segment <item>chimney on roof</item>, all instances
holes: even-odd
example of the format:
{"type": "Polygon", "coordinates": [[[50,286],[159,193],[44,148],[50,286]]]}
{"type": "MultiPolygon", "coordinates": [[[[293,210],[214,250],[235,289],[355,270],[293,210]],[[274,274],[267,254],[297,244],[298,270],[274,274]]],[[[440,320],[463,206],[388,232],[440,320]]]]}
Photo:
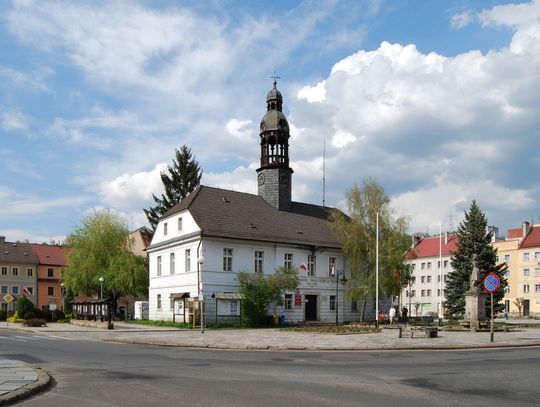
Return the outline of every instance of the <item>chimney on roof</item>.
{"type": "Polygon", "coordinates": [[[412,237],[412,247],[414,247],[421,241],[423,237],[421,233],[414,233],[412,237]]]}
{"type": "Polygon", "coordinates": [[[522,236],[523,238],[527,236],[530,231],[530,223],[528,221],[524,221],[522,225],[522,236]]]}

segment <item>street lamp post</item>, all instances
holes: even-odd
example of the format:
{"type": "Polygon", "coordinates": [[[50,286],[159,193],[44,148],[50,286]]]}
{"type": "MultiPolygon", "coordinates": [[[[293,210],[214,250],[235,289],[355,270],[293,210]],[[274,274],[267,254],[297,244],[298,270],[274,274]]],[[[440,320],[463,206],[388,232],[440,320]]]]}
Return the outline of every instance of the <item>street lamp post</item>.
{"type": "Polygon", "coordinates": [[[64,283],[61,283],[61,287],[62,303],[62,311],[65,315],[65,287],[64,283]]]}
{"type": "Polygon", "coordinates": [[[340,270],[335,273],[336,277],[336,301],[335,305],[336,315],[336,326],[338,326],[338,315],[339,303],[338,298],[339,284],[337,283],[341,282],[342,285],[345,285],[348,281],[345,276],[345,272],[342,270],[340,270]],[[341,275],[341,280],[340,278],[341,275]]]}
{"type": "Polygon", "coordinates": [[[198,289],[199,293],[199,309],[200,315],[201,333],[204,333],[204,300],[203,295],[204,297],[203,290],[203,275],[202,270],[205,259],[203,256],[200,256],[197,261],[199,265],[199,274],[200,272],[199,280],[199,285],[198,289]]]}
{"type": "MultiPolygon", "coordinates": [[[[104,278],[102,277],[99,278],[100,286],[100,300],[103,300],[103,284],[104,278]]],[[[103,305],[104,304],[100,303],[100,319],[102,323],[103,321],[103,305]]]]}

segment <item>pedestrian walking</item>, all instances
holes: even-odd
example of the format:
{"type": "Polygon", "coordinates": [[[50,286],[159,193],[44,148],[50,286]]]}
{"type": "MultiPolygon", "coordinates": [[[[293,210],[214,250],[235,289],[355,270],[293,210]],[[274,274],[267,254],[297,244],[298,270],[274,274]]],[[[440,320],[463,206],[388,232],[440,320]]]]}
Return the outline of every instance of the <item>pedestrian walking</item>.
{"type": "Polygon", "coordinates": [[[402,309],[402,319],[405,324],[407,324],[408,320],[408,309],[404,306],[402,309]]]}
{"type": "Polygon", "coordinates": [[[391,306],[389,312],[389,322],[391,325],[395,323],[396,311],[395,307],[393,306],[391,306]]]}

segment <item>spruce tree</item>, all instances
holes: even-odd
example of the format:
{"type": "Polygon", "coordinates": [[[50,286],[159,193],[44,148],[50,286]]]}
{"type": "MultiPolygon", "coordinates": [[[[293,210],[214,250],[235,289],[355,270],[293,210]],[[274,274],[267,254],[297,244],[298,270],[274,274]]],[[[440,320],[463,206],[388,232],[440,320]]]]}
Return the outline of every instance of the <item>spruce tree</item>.
{"type": "Polygon", "coordinates": [[[154,231],[161,216],[187,196],[199,186],[202,175],[202,171],[198,163],[192,155],[191,151],[188,147],[184,145],[179,150],[175,150],[175,159],[173,159],[173,165],[168,167],[168,170],[161,173],[161,179],[165,190],[160,199],[153,194],[152,197],[156,204],[155,206],[144,210],[153,231],[154,231]]]}
{"type": "MultiPolygon", "coordinates": [[[[502,301],[507,283],[505,276],[507,264],[496,264],[497,250],[491,245],[493,232],[488,230],[488,223],[485,215],[474,199],[469,210],[465,212],[464,220],[460,223],[457,233],[457,249],[452,255],[451,259],[452,271],[448,274],[445,293],[446,299],[444,305],[446,309],[445,317],[453,320],[462,319],[465,311],[465,293],[470,287],[470,278],[473,267],[473,254],[477,255],[477,264],[480,270],[482,280],[488,273],[494,273],[498,275],[501,281],[501,287],[494,295],[494,313],[501,312],[504,308],[502,301]]],[[[486,315],[490,317],[490,295],[486,302],[486,315]]]]}

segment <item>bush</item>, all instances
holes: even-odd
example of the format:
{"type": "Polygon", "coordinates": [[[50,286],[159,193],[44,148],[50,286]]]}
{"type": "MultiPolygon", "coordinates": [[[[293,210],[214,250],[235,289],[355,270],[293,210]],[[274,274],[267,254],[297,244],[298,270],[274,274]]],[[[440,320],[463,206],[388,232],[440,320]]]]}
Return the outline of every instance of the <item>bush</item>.
{"type": "Polygon", "coordinates": [[[19,315],[25,318],[26,315],[31,313],[34,309],[34,305],[27,297],[23,296],[20,296],[17,303],[16,310],[19,315]]]}
{"type": "Polygon", "coordinates": [[[29,319],[23,322],[23,325],[29,327],[42,327],[46,326],[46,321],[42,319],[38,318],[31,318],[33,319],[29,319]]]}
{"type": "Polygon", "coordinates": [[[7,318],[7,322],[14,323],[19,323],[24,321],[19,315],[18,311],[15,311],[13,315],[7,318]]]}
{"type": "Polygon", "coordinates": [[[7,318],[7,311],[5,310],[0,310],[0,321],[5,321],[7,318]]]}

